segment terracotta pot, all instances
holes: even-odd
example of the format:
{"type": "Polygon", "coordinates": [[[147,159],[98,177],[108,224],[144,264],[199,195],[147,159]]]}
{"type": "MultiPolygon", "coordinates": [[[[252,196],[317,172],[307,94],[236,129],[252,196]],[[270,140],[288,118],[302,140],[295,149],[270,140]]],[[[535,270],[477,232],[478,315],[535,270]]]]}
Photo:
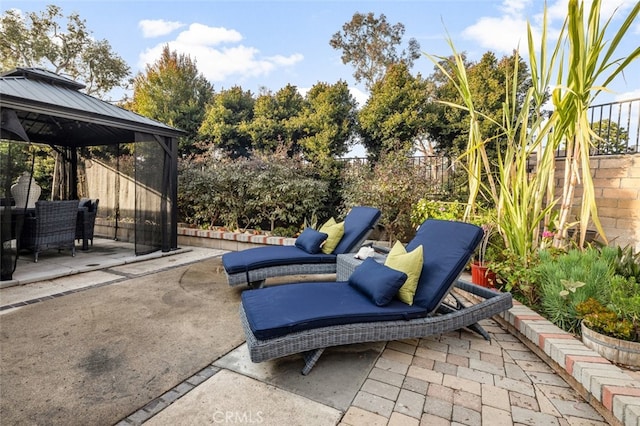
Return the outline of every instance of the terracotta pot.
{"type": "Polygon", "coordinates": [[[495,288],[496,276],[495,272],[491,271],[486,265],[482,265],[478,262],[473,262],[471,265],[472,279],[472,283],[488,288],[495,288]]]}
{"type": "Polygon", "coordinates": [[[640,367],[640,343],[614,338],[597,332],[588,328],[582,321],[581,326],[583,343],[588,347],[596,351],[603,357],[614,363],[635,367],[640,367]]]}

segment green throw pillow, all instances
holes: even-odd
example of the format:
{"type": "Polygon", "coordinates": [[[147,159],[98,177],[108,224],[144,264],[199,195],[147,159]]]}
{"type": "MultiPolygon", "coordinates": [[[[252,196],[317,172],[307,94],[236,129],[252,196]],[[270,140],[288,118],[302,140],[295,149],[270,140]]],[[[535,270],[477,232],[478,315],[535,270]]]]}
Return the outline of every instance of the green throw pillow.
{"type": "Polygon", "coordinates": [[[334,218],[330,218],[319,230],[319,232],[326,233],[328,237],[322,246],[322,252],[326,254],[331,254],[335,249],[344,235],[344,222],[337,223],[334,218]]]}
{"type": "Polygon", "coordinates": [[[405,283],[398,292],[398,298],[403,302],[409,305],[413,305],[413,300],[421,273],[423,264],[423,245],[416,247],[412,252],[407,252],[405,248],[401,242],[397,241],[387,256],[385,265],[391,268],[405,273],[408,277],[405,283]]]}

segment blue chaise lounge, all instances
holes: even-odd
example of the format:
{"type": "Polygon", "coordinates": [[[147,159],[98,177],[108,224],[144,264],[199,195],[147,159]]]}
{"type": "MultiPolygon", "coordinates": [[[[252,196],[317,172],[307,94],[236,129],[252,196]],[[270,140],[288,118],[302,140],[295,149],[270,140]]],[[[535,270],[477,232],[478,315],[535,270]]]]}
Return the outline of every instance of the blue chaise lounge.
{"type": "MultiPolygon", "coordinates": [[[[383,287],[393,282],[399,274],[370,258],[355,267],[349,278],[337,276],[344,281],[330,282],[309,282],[268,287],[242,293],[240,313],[251,361],[258,362],[299,353],[304,354],[305,365],[301,373],[308,374],[326,347],[357,343],[416,338],[442,333],[466,327],[478,332],[488,339],[488,334],[476,323],[511,308],[512,302],[510,293],[501,293],[457,280],[483,236],[482,228],[467,223],[427,219],[420,227],[415,237],[406,247],[407,252],[423,245],[422,266],[412,306],[394,298],[379,306],[363,288],[373,283],[383,287]],[[474,295],[482,301],[471,304],[451,290],[455,287],[474,295]]],[[[353,255],[344,255],[340,258],[354,263],[353,255]]]]}
{"type": "Polygon", "coordinates": [[[344,221],[344,234],[332,253],[326,254],[321,252],[312,254],[296,246],[277,246],[252,248],[236,252],[230,252],[222,255],[222,262],[230,286],[247,285],[254,287],[261,287],[267,278],[303,274],[330,274],[336,272],[336,262],[338,254],[356,252],[375,226],[381,215],[380,209],[363,206],[352,207],[344,221]]]}

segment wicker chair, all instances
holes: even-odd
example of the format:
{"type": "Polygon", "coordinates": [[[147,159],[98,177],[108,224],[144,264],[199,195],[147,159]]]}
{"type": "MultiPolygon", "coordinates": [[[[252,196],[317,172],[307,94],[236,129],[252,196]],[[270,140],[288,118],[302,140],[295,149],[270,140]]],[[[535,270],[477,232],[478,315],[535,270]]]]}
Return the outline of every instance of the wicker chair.
{"type": "Polygon", "coordinates": [[[78,204],[78,209],[87,208],[83,211],[78,210],[78,219],[76,225],[76,232],[75,236],[76,240],[83,240],[82,250],[88,250],[88,241],[91,241],[91,246],[93,246],[94,230],[99,201],[98,199],[81,198],[78,204]]]}
{"type": "Polygon", "coordinates": [[[75,254],[75,239],[76,225],[78,210],[78,202],[74,200],[69,201],[38,201],[35,205],[35,216],[25,218],[24,226],[20,241],[20,249],[26,249],[34,252],[34,261],[37,262],[39,253],[44,250],[52,248],[63,249],[70,249],[73,257],[75,254]]]}
{"type": "Polygon", "coordinates": [[[407,246],[408,252],[423,244],[424,252],[422,271],[412,306],[395,299],[385,306],[377,306],[346,281],[358,263],[352,255],[339,255],[337,282],[308,282],[275,286],[243,292],[240,313],[250,357],[254,363],[294,354],[303,354],[305,363],[301,373],[308,374],[326,347],[357,343],[421,338],[467,327],[489,340],[489,334],[477,323],[512,307],[512,294],[498,292],[457,280],[483,235],[479,227],[466,223],[448,221],[426,220],[420,228],[416,236],[407,246]],[[479,302],[469,303],[452,291],[454,287],[472,295],[479,302]]]}

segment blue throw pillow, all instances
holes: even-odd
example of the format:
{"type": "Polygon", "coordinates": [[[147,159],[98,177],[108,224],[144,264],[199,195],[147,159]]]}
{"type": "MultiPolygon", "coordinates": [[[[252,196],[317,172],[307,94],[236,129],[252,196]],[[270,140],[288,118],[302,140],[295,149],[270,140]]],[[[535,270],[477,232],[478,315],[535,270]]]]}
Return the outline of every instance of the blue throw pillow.
{"type": "Polygon", "coordinates": [[[298,237],[295,242],[295,246],[303,250],[308,253],[313,254],[320,253],[322,243],[327,239],[328,235],[313,229],[314,228],[307,227],[298,237]]]}
{"type": "Polygon", "coordinates": [[[370,298],[377,306],[383,306],[389,303],[396,295],[407,279],[407,275],[403,272],[393,269],[377,262],[372,258],[367,258],[361,265],[356,268],[349,278],[349,284],[356,289],[370,298]]]}

